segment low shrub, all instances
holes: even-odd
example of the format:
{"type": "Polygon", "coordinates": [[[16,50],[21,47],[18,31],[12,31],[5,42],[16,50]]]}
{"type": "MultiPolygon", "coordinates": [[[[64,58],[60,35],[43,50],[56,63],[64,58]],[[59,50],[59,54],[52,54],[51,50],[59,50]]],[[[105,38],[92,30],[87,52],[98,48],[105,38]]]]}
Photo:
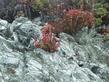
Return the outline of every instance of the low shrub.
{"type": "Polygon", "coordinates": [[[77,31],[82,30],[80,29],[86,26],[90,28],[89,29],[93,27],[94,23],[94,17],[92,13],[88,11],[84,11],[79,9],[71,9],[65,12],[63,17],[59,19],[54,21],[50,21],[49,23],[54,27],[53,32],[55,33],[64,32],[70,34],[76,33],[77,31]]]}

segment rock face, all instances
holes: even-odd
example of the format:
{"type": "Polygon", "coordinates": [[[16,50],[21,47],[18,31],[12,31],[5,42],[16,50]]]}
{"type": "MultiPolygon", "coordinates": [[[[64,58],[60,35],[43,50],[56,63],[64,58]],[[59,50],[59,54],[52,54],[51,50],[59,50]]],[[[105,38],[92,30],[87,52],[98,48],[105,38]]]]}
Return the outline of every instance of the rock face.
{"type": "Polygon", "coordinates": [[[109,49],[105,48],[103,43],[102,42],[103,39],[101,35],[98,35],[93,29],[88,35],[87,32],[87,28],[85,28],[75,36],[75,38],[71,36],[64,33],[60,33],[61,44],[60,48],[58,52],[52,53],[47,52],[41,49],[35,49],[33,45],[33,36],[37,36],[39,40],[41,38],[41,34],[40,30],[42,27],[37,23],[38,24],[33,23],[29,20],[26,18],[18,18],[11,24],[4,20],[0,20],[0,69],[0,82],[109,82],[109,49]]]}

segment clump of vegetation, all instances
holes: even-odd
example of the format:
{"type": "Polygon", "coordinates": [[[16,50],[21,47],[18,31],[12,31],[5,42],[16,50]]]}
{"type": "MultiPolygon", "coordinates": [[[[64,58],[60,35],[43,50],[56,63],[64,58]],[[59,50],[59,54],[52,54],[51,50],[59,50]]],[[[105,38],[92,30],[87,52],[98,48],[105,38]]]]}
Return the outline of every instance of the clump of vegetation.
{"type": "Polygon", "coordinates": [[[48,0],[31,0],[32,8],[34,8],[36,10],[41,10],[44,6],[48,4],[48,0]]]}
{"type": "Polygon", "coordinates": [[[42,30],[42,38],[39,42],[36,38],[34,44],[36,48],[40,48],[50,52],[54,52],[57,51],[60,45],[60,39],[56,37],[54,33],[52,33],[52,31],[53,27],[49,24],[47,24],[47,26],[46,24],[42,30]]]}
{"type": "Polygon", "coordinates": [[[95,6],[95,10],[94,11],[96,19],[95,18],[96,21],[95,22],[96,26],[100,26],[103,22],[102,18],[108,14],[108,12],[105,6],[101,3],[96,3],[95,6]]]}
{"type": "Polygon", "coordinates": [[[66,13],[66,16],[69,20],[70,21],[70,24],[71,26],[74,26],[74,25],[71,25],[71,22],[75,24],[75,27],[74,28],[76,28],[77,27],[78,28],[78,27],[81,27],[81,28],[85,26],[87,26],[90,28],[94,25],[94,16],[93,16],[93,13],[90,12],[88,11],[79,10],[79,9],[72,9],[70,10],[66,13]],[[73,20],[74,22],[72,22],[73,20]]]}
{"type": "Polygon", "coordinates": [[[104,42],[109,42],[109,33],[105,35],[104,38],[104,42]]]}
{"type": "Polygon", "coordinates": [[[55,21],[51,21],[50,24],[54,27],[53,31],[54,30],[53,32],[55,33],[64,32],[70,34],[76,33],[77,31],[82,30],[80,29],[86,26],[90,27],[89,28],[89,29],[93,27],[94,23],[94,17],[92,13],[88,11],[84,11],[79,9],[69,9],[69,10],[65,12],[63,17],[55,21]]]}

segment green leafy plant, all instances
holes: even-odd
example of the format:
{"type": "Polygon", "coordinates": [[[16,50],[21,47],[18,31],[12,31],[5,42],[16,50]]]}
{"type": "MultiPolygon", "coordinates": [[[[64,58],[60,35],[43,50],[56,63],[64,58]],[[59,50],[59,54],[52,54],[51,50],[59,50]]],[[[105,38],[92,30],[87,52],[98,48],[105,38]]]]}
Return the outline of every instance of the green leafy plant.
{"type": "Polygon", "coordinates": [[[31,3],[32,3],[32,7],[36,10],[39,10],[43,8],[45,4],[49,3],[48,2],[48,0],[32,0],[31,3]]]}
{"type": "Polygon", "coordinates": [[[108,11],[107,10],[102,3],[96,3],[95,6],[95,11],[94,9],[95,15],[95,24],[96,26],[100,26],[102,23],[103,22],[102,17],[103,17],[108,14],[108,11]]]}
{"type": "Polygon", "coordinates": [[[104,42],[109,41],[109,34],[108,34],[104,36],[104,42]]]}
{"type": "Polygon", "coordinates": [[[102,23],[103,22],[101,18],[95,18],[95,22],[96,26],[100,26],[102,23]]]}

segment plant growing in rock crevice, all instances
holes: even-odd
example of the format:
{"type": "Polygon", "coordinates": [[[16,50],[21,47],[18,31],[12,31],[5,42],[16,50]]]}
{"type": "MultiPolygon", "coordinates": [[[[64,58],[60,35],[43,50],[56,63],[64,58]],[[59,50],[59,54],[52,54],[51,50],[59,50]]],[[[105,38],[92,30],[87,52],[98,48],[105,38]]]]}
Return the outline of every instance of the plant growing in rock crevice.
{"type": "Polygon", "coordinates": [[[53,32],[52,34],[52,31],[53,27],[49,24],[47,24],[47,26],[46,24],[42,30],[42,37],[40,41],[39,41],[36,39],[35,38],[34,44],[36,48],[41,48],[45,50],[50,52],[54,52],[57,51],[60,45],[60,39],[55,36],[53,32]]]}

